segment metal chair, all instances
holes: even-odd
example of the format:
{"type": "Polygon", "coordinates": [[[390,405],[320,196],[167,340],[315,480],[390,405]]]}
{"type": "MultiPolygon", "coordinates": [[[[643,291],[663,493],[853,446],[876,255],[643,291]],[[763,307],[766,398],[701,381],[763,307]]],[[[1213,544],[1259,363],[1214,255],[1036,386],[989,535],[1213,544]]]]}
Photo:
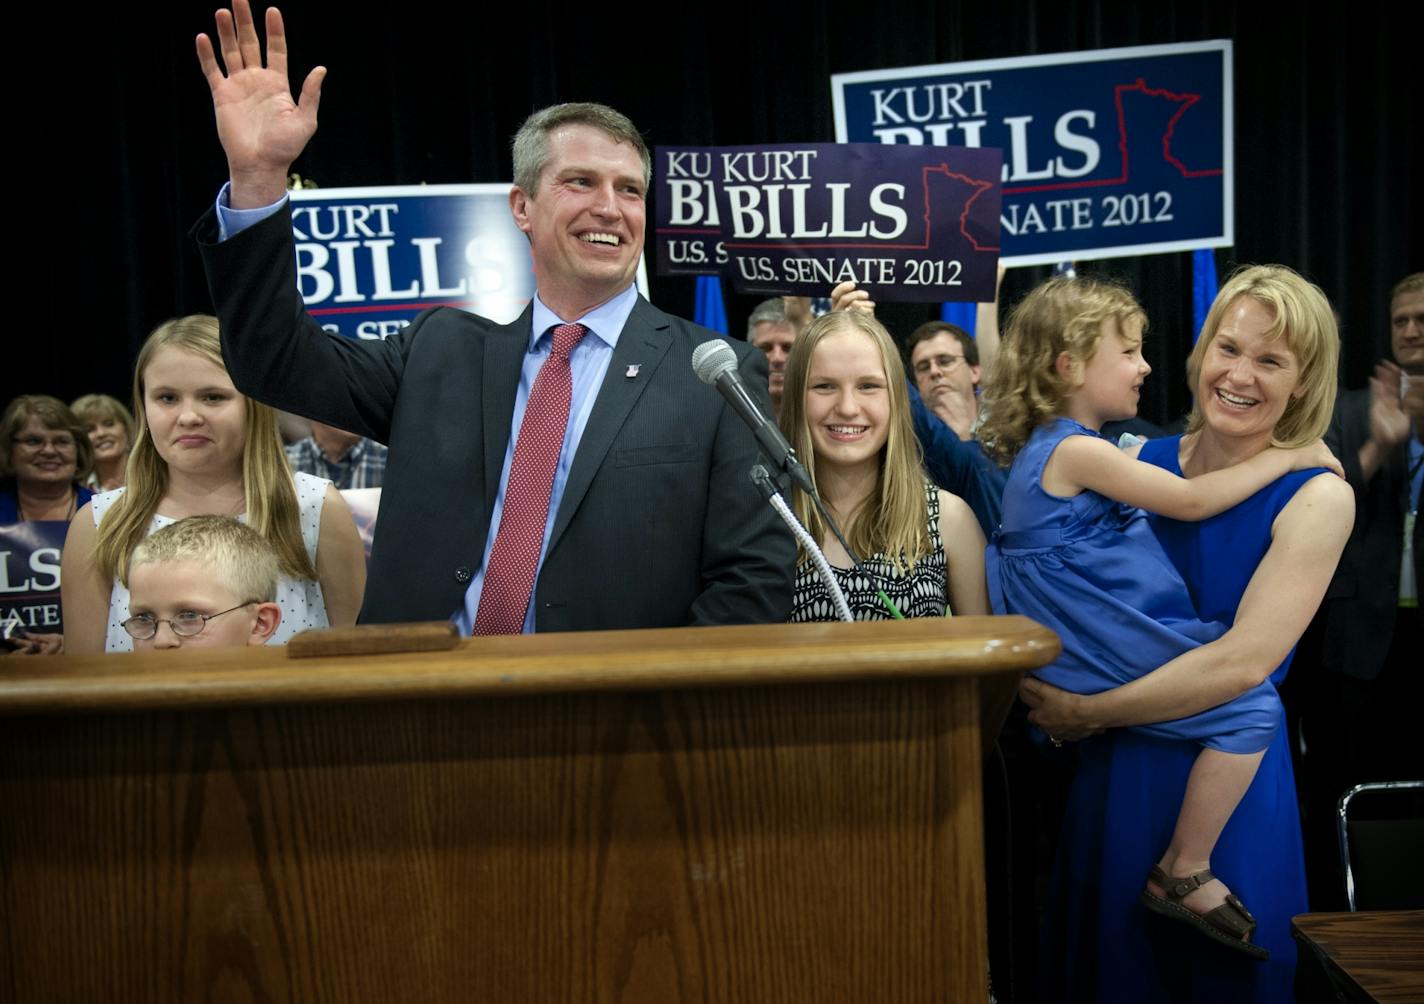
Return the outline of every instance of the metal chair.
{"type": "Polygon", "coordinates": [[[1337,824],[1347,898],[1350,910],[1424,909],[1424,861],[1419,854],[1424,845],[1424,780],[1363,783],[1348,790],[1338,801],[1337,824]]]}

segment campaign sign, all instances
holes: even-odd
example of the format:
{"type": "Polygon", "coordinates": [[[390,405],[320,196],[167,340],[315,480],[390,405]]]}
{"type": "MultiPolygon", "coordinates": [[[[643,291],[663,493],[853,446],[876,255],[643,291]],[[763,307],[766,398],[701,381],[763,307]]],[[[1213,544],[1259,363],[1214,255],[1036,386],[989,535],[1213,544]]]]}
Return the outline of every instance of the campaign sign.
{"type": "Polygon", "coordinates": [[[1076,258],[1101,258],[1229,245],[1233,244],[1231,41],[1116,49],[840,74],[831,78],[838,141],[995,147],[1003,149],[1002,257],[1010,265],[1051,263],[1076,258]]]}
{"type": "MultiPolygon", "coordinates": [[[[825,295],[839,282],[853,281],[879,299],[915,302],[992,299],[998,253],[1000,153],[996,150],[947,147],[891,147],[875,144],[782,144],[732,147],[678,148],[676,160],[662,147],[656,155],[661,183],[680,179],[684,170],[705,185],[666,200],[659,212],[675,227],[700,212],[703,229],[716,224],[719,232],[711,254],[740,293],[825,295]]],[[[674,239],[689,247],[692,237],[667,238],[659,228],[659,248],[672,253],[674,239]]]]}
{"type": "Polygon", "coordinates": [[[656,206],[655,238],[657,274],[666,276],[719,275],[728,258],[722,244],[717,194],[715,147],[657,147],[654,152],[654,186],[656,206]]]}
{"type": "Polygon", "coordinates": [[[62,633],[60,594],[60,559],[69,524],[63,520],[48,521],[28,521],[0,526],[0,637],[8,638],[18,633],[62,633]]]}
{"type": "Polygon", "coordinates": [[[528,240],[514,224],[509,208],[507,183],[296,190],[291,193],[299,289],[309,312],[328,331],[354,338],[375,339],[389,337],[426,309],[444,305],[468,310],[504,324],[516,319],[535,293],[528,240]]]}

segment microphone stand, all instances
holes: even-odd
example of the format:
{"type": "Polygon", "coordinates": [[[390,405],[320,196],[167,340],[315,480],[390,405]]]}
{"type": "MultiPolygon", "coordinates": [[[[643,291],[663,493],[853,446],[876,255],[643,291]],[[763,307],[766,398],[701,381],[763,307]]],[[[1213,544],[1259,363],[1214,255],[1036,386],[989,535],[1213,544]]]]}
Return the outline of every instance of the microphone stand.
{"type": "MultiPolygon", "coordinates": [[[[751,478],[809,556],[829,590],[840,619],[848,622],[853,620],[848,604],[826,558],[815,540],[801,524],[787,504],[765,466],[759,463],[753,466],[750,473],[751,478]]],[[[813,495],[817,505],[838,538],[844,544],[840,531],[825,513],[819,499],[813,495]]],[[[852,552],[852,559],[859,563],[852,552]]]]}
{"type": "MultiPolygon", "coordinates": [[[[830,592],[840,619],[848,622],[854,620],[845,597],[823,552],[786,503],[777,485],[763,464],[758,463],[750,470],[750,477],[807,553],[830,592]]],[[[851,559],[855,570],[863,572],[862,561],[849,544],[817,493],[813,491],[808,493],[821,516],[851,559]]],[[[903,621],[904,615],[881,587],[877,586],[875,591],[894,619],[903,621]]]]}

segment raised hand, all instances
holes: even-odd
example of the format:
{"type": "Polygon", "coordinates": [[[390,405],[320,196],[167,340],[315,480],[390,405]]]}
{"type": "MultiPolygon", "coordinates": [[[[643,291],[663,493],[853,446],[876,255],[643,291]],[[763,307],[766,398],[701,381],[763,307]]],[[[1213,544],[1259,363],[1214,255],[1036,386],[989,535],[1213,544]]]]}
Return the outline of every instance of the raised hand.
{"type": "Polygon", "coordinates": [[[782,296],[787,321],[792,324],[795,332],[799,333],[807,327],[813,319],[811,312],[810,298],[805,296],[782,296]]]}
{"type": "Polygon", "coordinates": [[[1404,409],[1401,393],[1401,370],[1394,363],[1382,361],[1376,367],[1374,376],[1370,380],[1370,402],[1369,419],[1370,435],[1384,450],[1393,449],[1408,438],[1410,430],[1410,416],[1404,409]]]}
{"type": "Polygon", "coordinates": [[[925,397],[925,401],[933,413],[943,421],[962,440],[969,440],[979,412],[979,404],[971,388],[967,394],[957,392],[946,382],[932,388],[925,397]]]}
{"type": "Polygon", "coordinates": [[[316,130],[320,91],[326,68],[318,66],[307,75],[297,101],[293,101],[288,78],[286,36],[281,15],[276,7],[266,10],[267,64],[264,68],[261,45],[247,0],[233,0],[232,11],[219,10],[216,15],[216,34],[226,73],[215,55],[212,40],[204,33],[196,38],[198,61],[212,93],[219,138],[228,159],[231,184],[229,196],[232,208],[255,208],[275,202],[284,193],[288,170],[316,130]]]}
{"type": "Polygon", "coordinates": [[[835,286],[831,292],[832,310],[836,311],[845,310],[857,310],[874,316],[875,306],[868,292],[858,289],[854,281],[846,281],[835,286]]]}

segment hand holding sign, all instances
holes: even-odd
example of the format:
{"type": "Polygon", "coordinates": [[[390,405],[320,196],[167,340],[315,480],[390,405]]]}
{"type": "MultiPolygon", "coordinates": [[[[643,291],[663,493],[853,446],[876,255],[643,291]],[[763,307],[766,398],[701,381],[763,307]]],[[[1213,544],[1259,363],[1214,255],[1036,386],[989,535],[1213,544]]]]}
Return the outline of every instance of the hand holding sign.
{"type": "Polygon", "coordinates": [[[843,282],[833,288],[830,295],[832,310],[858,310],[873,317],[875,313],[875,303],[870,297],[869,293],[858,288],[854,282],[843,282]]]}
{"type": "Polygon", "coordinates": [[[285,193],[287,172],[317,129],[317,109],[326,68],[317,66],[307,75],[298,101],[293,101],[288,80],[286,39],[281,13],[275,8],[267,9],[268,64],[264,69],[260,42],[247,0],[234,0],[232,11],[219,10],[216,15],[216,33],[227,73],[219,66],[211,39],[205,34],[197,35],[196,46],[199,64],[212,92],[219,137],[228,159],[231,184],[229,196],[232,208],[255,208],[273,203],[285,193]]]}

